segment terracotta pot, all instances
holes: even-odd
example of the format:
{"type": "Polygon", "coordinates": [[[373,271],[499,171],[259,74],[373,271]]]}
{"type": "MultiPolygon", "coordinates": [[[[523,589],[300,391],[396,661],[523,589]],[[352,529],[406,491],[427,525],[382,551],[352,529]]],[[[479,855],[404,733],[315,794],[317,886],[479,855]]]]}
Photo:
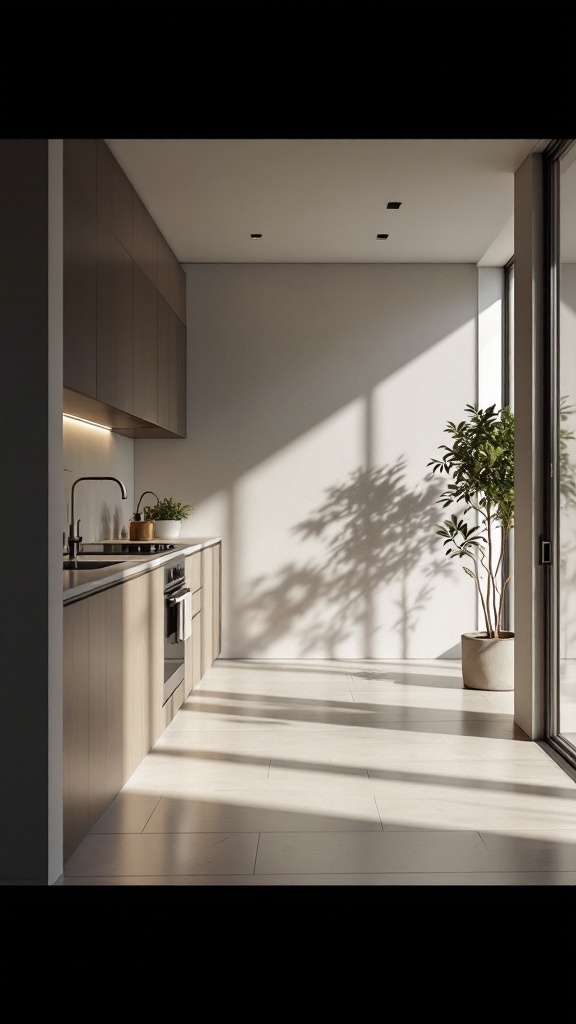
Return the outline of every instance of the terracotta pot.
{"type": "Polygon", "coordinates": [[[485,631],[463,634],[461,636],[462,671],[464,687],[482,690],[514,690],[514,632],[503,632],[499,638],[488,638],[485,631]]]}

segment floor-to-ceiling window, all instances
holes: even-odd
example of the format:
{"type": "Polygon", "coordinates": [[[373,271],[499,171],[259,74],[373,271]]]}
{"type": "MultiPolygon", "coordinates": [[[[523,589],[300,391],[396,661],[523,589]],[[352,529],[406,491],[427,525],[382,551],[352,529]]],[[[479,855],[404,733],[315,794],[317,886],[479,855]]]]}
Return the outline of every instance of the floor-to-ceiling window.
{"type": "Polygon", "coordinates": [[[513,410],[514,402],[513,386],[514,380],[514,263],[512,258],[504,267],[504,295],[503,318],[502,374],[503,378],[502,390],[503,398],[503,405],[509,405],[513,410]]]}
{"type": "Polygon", "coordinates": [[[544,370],[546,422],[546,457],[550,471],[545,477],[550,483],[545,495],[547,527],[542,554],[543,563],[550,560],[546,598],[547,620],[545,624],[547,647],[546,670],[546,740],[571,766],[576,768],[576,140],[562,140],[554,143],[545,154],[545,187],[548,273],[548,299],[545,332],[546,337],[544,370]]]}
{"type": "MultiPolygon", "coordinates": [[[[502,406],[509,406],[513,411],[514,407],[514,265],[513,257],[504,268],[502,343],[502,406]]],[[[504,561],[503,569],[504,577],[511,577],[505,595],[503,621],[505,629],[514,632],[513,608],[514,604],[514,579],[512,570],[514,557],[514,531],[511,530],[504,561]]]]}

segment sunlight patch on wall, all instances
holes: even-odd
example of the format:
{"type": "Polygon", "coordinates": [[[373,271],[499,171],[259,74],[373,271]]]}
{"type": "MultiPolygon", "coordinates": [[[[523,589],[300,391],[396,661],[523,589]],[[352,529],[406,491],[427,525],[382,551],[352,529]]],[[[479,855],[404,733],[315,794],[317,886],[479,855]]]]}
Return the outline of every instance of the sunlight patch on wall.
{"type": "Polygon", "coordinates": [[[308,431],[243,475],[234,487],[236,534],[246,559],[239,562],[238,568],[250,575],[268,571],[271,564],[277,564],[280,541],[283,554],[289,561],[305,542],[294,530],[295,524],[306,519],[325,491],[365,460],[365,401],[359,397],[308,431]]]}
{"type": "Polygon", "coordinates": [[[485,409],[494,403],[500,409],[502,401],[502,330],[504,277],[502,268],[485,268],[479,271],[478,286],[478,406],[485,409]]]}
{"type": "Polygon", "coordinates": [[[371,441],[373,463],[377,465],[394,460],[401,455],[407,460],[406,474],[409,482],[418,483],[427,475],[426,465],[438,445],[445,442],[444,430],[447,420],[459,418],[466,404],[475,401],[475,390],[471,385],[475,378],[475,358],[474,354],[475,322],[471,318],[459,327],[378,384],[373,390],[372,436],[371,441]]]}
{"type": "Polygon", "coordinates": [[[373,388],[371,430],[372,465],[388,475],[387,495],[381,523],[382,541],[387,553],[384,560],[382,578],[385,586],[373,589],[372,606],[376,645],[391,652],[392,657],[404,658],[414,656],[419,650],[435,650],[441,656],[459,645],[460,633],[477,627],[475,594],[468,577],[445,557],[435,531],[444,514],[436,501],[444,485],[426,467],[432,457],[437,457],[439,445],[446,443],[445,427],[447,420],[460,418],[466,404],[475,400],[475,321],[470,319],[373,388]],[[446,602],[437,600],[441,589],[456,612],[447,619],[444,612],[446,602]]]}

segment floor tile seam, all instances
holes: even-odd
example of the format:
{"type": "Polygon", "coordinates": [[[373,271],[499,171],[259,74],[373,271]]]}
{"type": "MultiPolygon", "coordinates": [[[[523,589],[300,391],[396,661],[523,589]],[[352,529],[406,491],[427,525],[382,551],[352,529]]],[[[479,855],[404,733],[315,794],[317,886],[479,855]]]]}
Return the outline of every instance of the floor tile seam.
{"type": "MultiPolygon", "coordinates": [[[[513,838],[517,835],[521,836],[527,834],[534,838],[535,833],[544,834],[551,834],[568,833],[570,838],[573,838],[576,843],[576,825],[570,827],[566,827],[561,825],[555,826],[539,826],[521,825],[507,828],[504,833],[501,828],[489,829],[482,825],[479,830],[480,837],[483,833],[492,837],[495,833],[500,837],[513,838]]],[[[535,839],[539,839],[539,835],[536,835],[535,839]]]]}
{"type": "MultiPolygon", "coordinates": [[[[482,834],[490,836],[508,837],[509,833],[497,828],[490,830],[482,825],[481,829],[470,827],[432,827],[426,826],[408,827],[403,823],[397,828],[376,828],[372,827],[344,829],[256,829],[252,828],[231,830],[232,829],[214,830],[207,829],[191,830],[170,830],[154,831],[89,833],[85,838],[89,845],[94,845],[93,841],[101,838],[131,836],[138,838],[144,837],[174,837],[180,839],[184,836],[211,836],[216,840],[220,837],[251,836],[291,836],[303,838],[323,836],[333,839],[339,837],[385,835],[404,835],[412,837],[449,836],[464,834],[482,839],[482,834]]],[[[545,828],[541,829],[527,829],[517,829],[509,830],[515,833],[554,832],[558,830],[545,828]]],[[[576,828],[557,831],[567,831],[576,833],[576,828]]]]}
{"type": "Polygon", "coordinates": [[[155,803],[154,807],[149,814],[145,823],[140,832],[144,832],[147,824],[149,824],[151,819],[158,809],[164,797],[164,794],[160,794],[157,799],[155,803]]]}
{"type": "Polygon", "coordinates": [[[443,761],[426,760],[425,765],[428,770],[409,771],[402,766],[388,767],[369,765],[365,769],[371,782],[384,782],[414,785],[449,786],[454,788],[491,790],[501,788],[503,792],[513,787],[520,787],[519,796],[531,795],[535,798],[569,800],[571,797],[576,804],[576,794],[559,780],[549,777],[535,777],[522,772],[516,762],[506,760],[499,762],[500,770],[497,774],[484,775],[480,774],[488,763],[492,767],[495,762],[486,759],[465,765],[477,771],[477,775],[459,775],[459,770],[464,767],[461,762],[447,771],[438,770],[447,764],[443,761]],[[399,778],[375,778],[376,775],[392,775],[396,772],[399,778]]]}
{"type": "Polygon", "coordinates": [[[256,843],[256,847],[254,852],[254,856],[251,875],[254,876],[256,875],[256,868],[258,860],[258,856],[259,852],[262,833],[258,831],[258,835],[256,843]]]}
{"type": "Polygon", "coordinates": [[[355,699],[354,690],[354,681],[353,677],[351,673],[346,673],[346,680],[348,687],[351,702],[356,703],[355,699]]]}
{"type": "MultiPolygon", "coordinates": [[[[534,812],[573,817],[576,812],[573,801],[560,794],[545,796],[529,792],[514,792],[515,783],[511,782],[503,786],[485,785],[471,786],[447,786],[442,783],[411,782],[357,776],[341,784],[337,780],[312,784],[298,781],[286,783],[283,779],[271,778],[258,783],[239,784],[232,787],[216,783],[208,788],[187,788],[185,784],[170,789],[166,787],[158,796],[158,802],[147,820],[160,809],[160,802],[194,802],[204,804],[233,804],[241,798],[253,800],[264,799],[296,799],[315,794],[325,801],[335,797],[347,801],[370,796],[384,803],[393,798],[397,804],[402,797],[412,805],[416,805],[422,801],[445,804],[448,796],[457,801],[470,800],[470,794],[477,794],[478,800],[497,800],[512,810],[516,805],[519,813],[524,813],[527,804],[534,808],[534,812]]],[[[554,827],[569,829],[576,826],[558,824],[554,827]]]]}

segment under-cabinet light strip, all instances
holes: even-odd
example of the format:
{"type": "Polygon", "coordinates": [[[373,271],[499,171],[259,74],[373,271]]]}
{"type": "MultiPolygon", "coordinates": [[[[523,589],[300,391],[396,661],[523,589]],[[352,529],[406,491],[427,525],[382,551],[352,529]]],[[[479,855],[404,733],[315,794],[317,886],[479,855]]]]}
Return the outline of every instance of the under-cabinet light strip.
{"type": "Polygon", "coordinates": [[[63,414],[63,418],[76,422],[82,423],[103,430],[107,431],[111,431],[113,429],[111,427],[107,426],[79,417],[68,414],[63,414]]]}

